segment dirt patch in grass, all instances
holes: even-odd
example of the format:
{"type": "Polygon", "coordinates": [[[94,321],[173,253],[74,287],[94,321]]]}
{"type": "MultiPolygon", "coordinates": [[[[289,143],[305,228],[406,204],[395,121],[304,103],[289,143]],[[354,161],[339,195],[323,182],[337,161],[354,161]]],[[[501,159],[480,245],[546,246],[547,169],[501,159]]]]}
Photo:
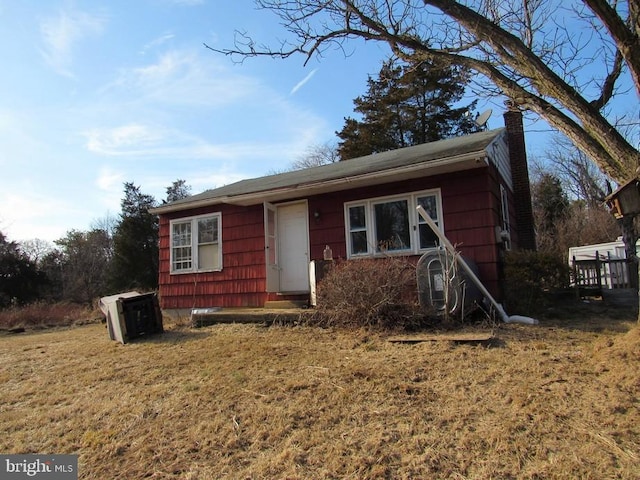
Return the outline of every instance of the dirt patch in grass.
{"type": "Polygon", "coordinates": [[[79,455],[79,477],[84,479],[139,478],[173,479],[444,478],[502,479],[567,478],[636,478],[640,469],[640,333],[633,313],[624,318],[601,315],[568,321],[548,319],[536,326],[500,325],[493,331],[494,341],[477,345],[434,340],[415,343],[390,343],[384,334],[366,331],[228,324],[195,329],[182,325],[165,324],[166,333],[125,345],[110,341],[104,325],[89,325],[70,329],[0,337],[0,453],[66,453],[79,455]]]}

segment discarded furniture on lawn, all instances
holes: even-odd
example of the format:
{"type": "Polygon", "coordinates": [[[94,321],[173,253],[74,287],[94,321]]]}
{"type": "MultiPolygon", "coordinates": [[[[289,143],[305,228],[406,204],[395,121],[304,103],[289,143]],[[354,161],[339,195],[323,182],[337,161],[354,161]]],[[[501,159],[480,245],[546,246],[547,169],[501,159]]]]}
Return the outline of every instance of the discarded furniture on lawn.
{"type": "Polygon", "coordinates": [[[110,339],[118,341],[124,344],[135,338],[152,334],[163,333],[162,317],[156,292],[143,294],[133,291],[100,298],[99,307],[105,317],[110,339]]]}

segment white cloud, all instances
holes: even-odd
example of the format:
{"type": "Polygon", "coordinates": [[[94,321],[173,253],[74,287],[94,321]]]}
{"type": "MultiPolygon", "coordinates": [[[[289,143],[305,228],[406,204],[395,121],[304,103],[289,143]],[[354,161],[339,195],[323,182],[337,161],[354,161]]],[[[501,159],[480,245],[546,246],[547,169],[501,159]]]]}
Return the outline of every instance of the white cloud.
{"type": "Polygon", "coordinates": [[[309,145],[305,142],[317,132],[315,128],[308,129],[300,128],[299,133],[292,142],[274,142],[244,141],[236,143],[212,143],[199,137],[173,129],[139,124],[129,124],[112,128],[96,128],[84,133],[86,140],[86,148],[91,152],[105,157],[150,158],[157,160],[220,160],[224,161],[241,160],[255,160],[283,156],[283,152],[292,152],[292,147],[296,150],[309,145]]]}
{"type": "Polygon", "coordinates": [[[310,81],[313,76],[314,76],[318,69],[316,68],[311,71],[306,77],[295,85],[292,89],[290,93],[290,96],[294,94],[308,82],[310,81]]]}
{"type": "Polygon", "coordinates": [[[87,149],[92,152],[104,155],[129,155],[147,151],[161,142],[162,136],[160,132],[148,126],[137,124],[130,124],[108,129],[94,129],[85,133],[87,140],[87,149]]]}
{"type": "Polygon", "coordinates": [[[72,77],[71,67],[73,63],[73,50],[76,44],[88,36],[102,33],[106,21],[106,17],[78,11],[60,11],[56,16],[47,18],[41,21],[40,30],[44,46],[41,53],[46,62],[58,73],[62,75],[72,77]]]}
{"type": "Polygon", "coordinates": [[[175,38],[175,35],[171,33],[167,33],[156,38],[144,45],[140,52],[140,53],[144,55],[150,50],[158,47],[175,38]]]}
{"type": "Polygon", "coordinates": [[[78,218],[85,213],[79,206],[75,206],[60,199],[51,196],[46,192],[37,192],[34,187],[27,182],[20,185],[10,191],[3,191],[0,195],[0,204],[2,208],[0,215],[0,226],[3,232],[13,240],[19,241],[29,239],[39,238],[45,240],[52,241],[63,236],[65,230],[58,221],[63,216],[78,218]]]}
{"type": "MultiPolygon", "coordinates": [[[[84,147],[91,153],[119,162],[118,167],[130,169],[138,162],[138,174],[127,176],[137,178],[153,171],[160,177],[186,177],[190,170],[208,168],[210,172],[219,173],[221,165],[233,165],[222,184],[284,168],[327,134],[327,123],[312,112],[297,105],[286,95],[250,76],[243,70],[228,68],[219,59],[190,50],[171,49],[153,61],[134,68],[122,69],[116,81],[102,89],[99,104],[86,106],[81,115],[84,125],[93,125],[83,131],[84,147]]],[[[210,188],[214,185],[209,179],[203,188],[210,188]]],[[[307,82],[314,73],[310,72],[300,86],[307,82]]],[[[195,193],[200,185],[193,184],[195,193]]]]}
{"type": "Polygon", "coordinates": [[[115,186],[119,186],[123,183],[124,179],[124,175],[122,173],[113,171],[110,167],[106,166],[101,168],[99,172],[98,177],[95,182],[97,187],[101,190],[106,191],[112,191],[115,186]]]}
{"type": "Polygon", "coordinates": [[[120,211],[120,205],[126,174],[120,171],[115,171],[110,165],[101,167],[95,180],[95,184],[100,192],[98,197],[102,207],[109,211],[120,211]]]}
{"type": "Polygon", "coordinates": [[[132,123],[112,128],[96,128],[84,133],[86,140],[86,147],[89,151],[103,156],[120,157],[148,157],[163,158],[172,157],[176,159],[185,158],[210,158],[222,156],[224,151],[217,147],[193,136],[165,127],[132,123]]]}
{"type": "Polygon", "coordinates": [[[19,194],[15,192],[7,192],[3,193],[1,202],[6,212],[11,212],[12,218],[31,219],[52,213],[55,209],[56,199],[52,200],[49,198],[31,191],[24,189],[23,193],[19,194]]]}
{"type": "MultiPolygon", "coordinates": [[[[149,126],[152,121],[162,141],[140,143],[140,149],[115,148],[116,138],[108,139],[116,133],[96,129],[87,136],[91,140],[88,145],[92,151],[108,155],[135,154],[175,154],[177,150],[197,158],[230,158],[230,150],[242,149],[234,142],[244,142],[243,137],[263,149],[267,143],[275,143],[279,149],[283,143],[309,142],[302,149],[326,136],[326,124],[322,119],[292,102],[287,95],[249,75],[246,69],[231,68],[214,55],[207,55],[194,50],[171,49],[158,57],[156,61],[135,68],[123,69],[116,80],[102,89],[101,95],[105,100],[102,105],[106,112],[112,112],[115,122],[135,114],[137,123],[149,126]]],[[[308,83],[318,69],[313,69],[293,90],[298,90],[308,83]]]]}
{"type": "Polygon", "coordinates": [[[121,71],[119,78],[102,91],[107,92],[114,89],[116,94],[126,89],[139,100],[152,101],[158,104],[186,106],[200,108],[207,108],[227,105],[246,97],[260,88],[260,84],[249,77],[235,74],[215,61],[213,56],[204,59],[195,53],[185,50],[170,50],[161,55],[156,62],[140,67],[121,71]]]}
{"type": "Polygon", "coordinates": [[[38,137],[34,131],[38,129],[36,123],[30,116],[30,112],[25,110],[20,112],[0,109],[0,144],[2,147],[0,150],[0,165],[16,167],[16,156],[24,157],[32,159],[43,155],[50,147],[38,137]]]}

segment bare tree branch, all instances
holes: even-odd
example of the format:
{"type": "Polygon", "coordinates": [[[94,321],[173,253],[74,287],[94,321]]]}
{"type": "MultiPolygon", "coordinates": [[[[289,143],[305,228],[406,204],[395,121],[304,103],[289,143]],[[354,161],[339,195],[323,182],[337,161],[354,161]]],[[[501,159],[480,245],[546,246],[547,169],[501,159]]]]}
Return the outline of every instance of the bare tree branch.
{"type": "Polygon", "coordinates": [[[496,0],[477,0],[464,3],[450,0],[256,0],[257,5],[276,14],[291,37],[276,49],[258,47],[246,34],[238,34],[234,48],[225,49],[209,48],[237,59],[261,55],[284,58],[299,54],[309,58],[322,55],[328,47],[343,48],[348,40],[357,39],[386,43],[398,57],[422,56],[426,59],[437,59],[474,70],[487,94],[507,96],[522,108],[533,111],[568,137],[612,179],[621,183],[633,178],[640,161],[640,153],[602,113],[603,109],[618,92],[620,80],[627,71],[640,96],[640,26],[638,19],[640,0],[523,0],[508,3],[496,0]],[[606,73],[603,80],[585,70],[593,67],[598,61],[606,73]],[[492,82],[495,87],[487,88],[482,83],[483,79],[492,82]],[[575,23],[580,21],[585,28],[580,30],[575,23]]]}
{"type": "Polygon", "coordinates": [[[601,94],[599,98],[591,102],[594,107],[598,110],[600,110],[607,104],[614,94],[614,88],[617,80],[622,72],[623,58],[619,50],[617,50],[612,71],[608,74],[603,83],[601,94]]]}
{"type": "Polygon", "coordinates": [[[565,138],[560,136],[554,136],[549,146],[545,151],[546,163],[543,171],[549,171],[549,166],[553,174],[559,178],[565,191],[570,194],[572,198],[582,200],[592,209],[602,205],[606,196],[611,193],[611,186],[604,175],[600,172],[584,153],[579,150],[565,138]]]}
{"type": "Polygon", "coordinates": [[[584,2],[602,22],[609,32],[616,44],[618,49],[622,55],[631,73],[637,91],[640,95],[640,43],[639,39],[640,31],[640,26],[638,22],[638,13],[639,9],[637,0],[629,0],[628,2],[630,15],[628,21],[623,20],[615,9],[605,0],[583,0],[584,2]]]}

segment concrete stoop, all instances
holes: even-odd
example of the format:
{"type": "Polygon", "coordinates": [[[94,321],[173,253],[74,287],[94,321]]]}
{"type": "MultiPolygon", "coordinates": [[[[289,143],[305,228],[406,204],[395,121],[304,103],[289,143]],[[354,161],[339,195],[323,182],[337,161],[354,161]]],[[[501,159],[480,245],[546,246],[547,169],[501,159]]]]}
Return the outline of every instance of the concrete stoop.
{"type": "Polygon", "coordinates": [[[264,306],[264,309],[270,309],[274,310],[281,309],[302,309],[308,307],[308,300],[285,300],[267,301],[264,306]]]}
{"type": "Polygon", "coordinates": [[[190,310],[171,310],[163,311],[163,314],[171,318],[178,319],[182,319],[189,318],[192,327],[198,328],[217,324],[234,323],[257,324],[274,325],[272,324],[293,325],[302,323],[305,316],[310,315],[312,310],[296,307],[286,307],[282,304],[275,308],[232,308],[202,308],[190,310]]]}

